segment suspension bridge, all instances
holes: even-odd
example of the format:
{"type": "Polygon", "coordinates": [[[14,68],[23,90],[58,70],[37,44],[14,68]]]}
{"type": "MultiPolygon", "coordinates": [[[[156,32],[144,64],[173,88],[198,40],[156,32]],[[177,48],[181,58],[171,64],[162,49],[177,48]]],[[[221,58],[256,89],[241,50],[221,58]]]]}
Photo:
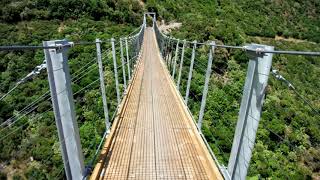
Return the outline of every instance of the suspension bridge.
{"type": "MultiPolygon", "coordinates": [[[[248,169],[254,145],[264,98],[272,63],[272,54],[283,54],[319,56],[320,52],[282,51],[277,51],[271,46],[252,44],[244,46],[236,46],[218,45],[214,42],[202,43],[176,39],[163,34],[158,27],[155,13],[146,13],[142,24],[137,34],[120,39],[120,53],[121,65],[117,66],[117,60],[115,39],[110,40],[113,63],[117,107],[110,121],[108,102],[104,78],[103,55],[101,48],[102,41],[98,39],[93,43],[73,43],[65,40],[53,41],[45,41],[42,46],[1,46],[0,50],[44,49],[45,55],[45,62],[25,78],[18,82],[14,88],[43,69],[47,68],[52,103],[58,131],[65,172],[67,179],[178,179],[246,179],[248,169]],[[227,168],[220,164],[201,131],[206,102],[209,81],[212,73],[212,65],[216,48],[225,48],[242,49],[247,53],[249,60],[247,74],[236,128],[229,160],[227,168]],[[70,71],[68,66],[67,51],[74,46],[96,44],[99,73],[99,78],[88,85],[101,81],[100,85],[105,123],[105,132],[90,167],[85,167],[84,163],[77,122],[75,116],[75,110],[73,96],[80,91],[73,93],[71,89],[71,84],[76,78],[70,78],[70,71]],[[197,46],[204,46],[208,51],[204,82],[199,115],[196,119],[189,110],[190,89],[195,63],[196,50],[197,46]],[[186,44],[192,46],[191,59],[189,63],[185,94],[181,94],[182,73],[186,44]],[[152,27],[147,26],[147,16],[152,16],[152,27]],[[123,89],[120,88],[119,71],[121,67],[123,89]],[[178,55],[181,50],[180,59],[178,55]]],[[[275,71],[271,71],[279,79],[291,84],[275,71]]],[[[40,98],[50,99],[49,91],[40,98]]],[[[16,120],[11,120],[0,125],[14,124],[16,120]]],[[[76,72],[85,72],[88,67],[84,66],[76,72]]]]}

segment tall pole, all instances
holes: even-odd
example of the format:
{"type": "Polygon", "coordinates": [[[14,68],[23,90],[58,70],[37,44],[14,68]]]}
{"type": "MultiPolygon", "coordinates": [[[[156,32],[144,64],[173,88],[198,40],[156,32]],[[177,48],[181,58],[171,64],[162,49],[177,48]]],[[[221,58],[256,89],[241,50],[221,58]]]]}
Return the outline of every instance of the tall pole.
{"type": "Polygon", "coordinates": [[[181,78],[183,65],[184,58],[184,54],[186,42],[186,40],[184,40],[182,50],[180,63],[179,74],[178,75],[177,88],[179,91],[181,78]]]}
{"type": "Polygon", "coordinates": [[[205,80],[204,89],[203,89],[201,105],[199,115],[198,124],[198,128],[200,132],[201,130],[202,124],[205,108],[206,104],[206,100],[207,96],[209,83],[211,75],[212,69],[212,63],[214,54],[215,46],[214,47],[215,43],[216,42],[212,42],[211,45],[209,52],[209,55],[207,67],[205,80]]]}
{"type": "Polygon", "coordinates": [[[73,95],[71,86],[70,73],[68,64],[67,53],[68,48],[65,46],[70,44],[64,40],[60,41],[44,41],[43,44],[45,46],[61,46],[61,49],[57,49],[53,48],[44,50],[47,67],[48,77],[50,88],[51,96],[55,118],[57,128],[61,147],[65,171],[68,180],[75,179],[82,179],[84,174],[84,160],[80,141],[78,125],[75,116],[75,111],[73,95]]]}
{"type": "Polygon", "coordinates": [[[101,53],[101,45],[102,41],[98,39],[96,39],[96,44],[97,58],[99,70],[100,83],[101,95],[102,95],[103,107],[105,119],[106,129],[108,131],[110,127],[109,117],[108,112],[107,100],[106,99],[104,75],[103,67],[101,53]]]}
{"type": "Polygon", "coordinates": [[[185,98],[185,103],[187,106],[189,94],[191,82],[193,69],[194,64],[195,54],[197,43],[196,41],[192,42],[194,43],[192,53],[191,61],[190,65],[188,78],[187,85],[186,93],[185,98]]]}
{"type": "Polygon", "coordinates": [[[166,61],[165,59],[168,69],[169,67],[169,55],[171,42],[171,38],[170,37],[168,38],[169,40],[166,47],[166,52],[165,57],[166,61]]]}
{"type": "Polygon", "coordinates": [[[124,88],[124,92],[126,89],[127,84],[126,81],[126,73],[124,60],[123,49],[123,45],[122,38],[120,38],[120,50],[121,58],[122,68],[123,78],[124,84],[123,83],[124,88]]]}
{"type": "MultiPolygon", "coordinates": [[[[243,93],[236,129],[233,141],[232,148],[228,164],[228,171],[231,176],[231,179],[246,179],[248,169],[251,158],[256,136],[256,134],[261,115],[261,108],[262,108],[268,81],[269,74],[271,69],[272,61],[272,54],[260,54],[253,52],[248,52],[249,60],[248,68],[243,93]]],[[[257,50],[262,49],[273,51],[274,47],[270,46],[255,44],[250,44],[248,48],[257,50]]]]}
{"type": "Polygon", "coordinates": [[[134,48],[135,56],[138,56],[138,42],[139,44],[138,40],[138,36],[135,36],[134,39],[133,44],[134,42],[134,48]]]}
{"type": "Polygon", "coordinates": [[[166,41],[164,37],[161,36],[161,34],[159,34],[161,39],[160,42],[160,51],[161,55],[163,58],[164,60],[164,51],[165,47],[164,47],[166,43],[164,42],[166,41]]]}
{"type": "Polygon", "coordinates": [[[112,48],[113,62],[114,66],[114,70],[115,82],[116,86],[117,102],[119,106],[121,100],[120,99],[120,94],[119,87],[118,76],[117,65],[116,56],[115,43],[115,39],[113,38],[111,40],[112,48]]]}
{"type": "Polygon", "coordinates": [[[179,38],[176,45],[175,56],[173,64],[172,78],[174,79],[176,69],[176,65],[178,57],[179,49],[179,40],[180,42],[179,38]]]}
{"type": "Polygon", "coordinates": [[[139,54],[140,48],[140,39],[138,35],[137,38],[137,43],[136,52],[136,56],[140,55],[139,54]]]}
{"type": "Polygon", "coordinates": [[[129,81],[131,78],[130,62],[129,51],[128,46],[129,48],[128,44],[128,40],[129,39],[125,38],[126,52],[126,57],[127,63],[126,61],[128,70],[128,75],[129,81]]]}
{"type": "Polygon", "coordinates": [[[169,58],[168,67],[169,72],[171,72],[172,66],[172,60],[173,56],[172,55],[174,47],[174,40],[172,40],[170,48],[169,58]]]}

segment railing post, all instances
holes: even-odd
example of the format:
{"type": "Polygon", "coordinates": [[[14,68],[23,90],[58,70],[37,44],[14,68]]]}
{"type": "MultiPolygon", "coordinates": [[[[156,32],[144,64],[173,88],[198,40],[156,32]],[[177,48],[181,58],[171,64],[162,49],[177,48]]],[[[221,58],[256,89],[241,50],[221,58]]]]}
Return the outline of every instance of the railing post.
{"type": "Polygon", "coordinates": [[[186,92],[185,99],[185,103],[187,106],[188,100],[188,99],[190,88],[192,76],[193,68],[194,64],[195,54],[197,43],[197,41],[192,42],[194,43],[192,53],[191,61],[190,65],[188,78],[186,92]]]}
{"type": "Polygon", "coordinates": [[[136,56],[139,55],[140,47],[140,39],[138,35],[137,37],[137,43],[136,52],[136,56]]]}
{"type": "Polygon", "coordinates": [[[202,124],[204,113],[205,108],[206,104],[206,100],[207,96],[209,83],[211,75],[212,69],[212,63],[214,54],[215,46],[215,42],[212,42],[211,45],[209,52],[208,62],[207,67],[205,80],[204,89],[203,89],[201,105],[199,114],[198,123],[198,130],[201,131],[202,124]]]}
{"type": "Polygon", "coordinates": [[[102,98],[103,104],[104,114],[105,118],[106,130],[109,130],[110,126],[108,111],[108,109],[106,97],[104,79],[104,74],[102,61],[101,52],[101,43],[102,41],[98,39],[96,39],[96,44],[97,58],[99,70],[100,84],[102,98]]]}
{"type": "Polygon", "coordinates": [[[141,30],[140,39],[140,45],[141,43],[140,48],[140,52],[143,45],[144,36],[145,32],[145,28],[143,28],[142,32],[141,30]]]}
{"type": "Polygon", "coordinates": [[[186,40],[184,40],[182,50],[180,64],[179,72],[178,77],[177,84],[177,88],[179,91],[180,85],[181,77],[183,65],[184,58],[184,54],[186,42],[186,40]]]}
{"type": "MultiPolygon", "coordinates": [[[[160,49],[161,57],[165,58],[164,57],[164,51],[165,39],[163,37],[159,37],[161,38],[160,41],[160,49]]],[[[161,35],[160,34],[160,36],[161,36],[161,35]]]]}
{"type": "Polygon", "coordinates": [[[123,45],[122,38],[120,38],[120,51],[121,57],[122,69],[123,77],[124,85],[123,83],[124,89],[125,92],[127,86],[126,77],[126,73],[124,60],[123,49],[123,45]]]}
{"type": "Polygon", "coordinates": [[[116,86],[117,100],[118,106],[120,103],[120,96],[119,87],[118,76],[117,65],[116,56],[115,43],[115,39],[113,38],[111,39],[112,49],[113,60],[114,68],[114,73],[116,86]]]}
{"type": "Polygon", "coordinates": [[[146,22],[146,14],[144,14],[144,17],[143,22],[145,29],[147,27],[146,22]]]}
{"type": "Polygon", "coordinates": [[[170,73],[172,69],[172,64],[173,56],[172,55],[174,47],[174,40],[172,40],[171,43],[169,56],[168,69],[170,73]]]}
{"type": "Polygon", "coordinates": [[[257,131],[258,125],[260,120],[261,112],[269,75],[272,63],[272,54],[259,54],[255,52],[262,48],[266,50],[273,50],[275,47],[270,46],[255,44],[250,44],[248,47],[254,51],[248,51],[249,61],[246,79],[243,91],[243,94],[236,128],[232,146],[232,150],[230,156],[228,164],[228,171],[231,176],[231,179],[246,179],[249,163],[251,158],[257,131]]]}
{"type": "Polygon", "coordinates": [[[65,171],[68,180],[75,179],[82,179],[84,174],[84,160],[80,141],[78,125],[75,116],[75,111],[73,95],[71,86],[70,73],[68,64],[67,53],[68,48],[64,46],[68,45],[68,42],[64,40],[60,41],[47,41],[43,42],[43,46],[61,46],[61,49],[57,49],[53,48],[44,50],[47,67],[48,77],[50,88],[51,96],[54,112],[56,124],[58,131],[65,171]]]}
{"type": "Polygon", "coordinates": [[[164,47],[162,55],[164,56],[162,56],[164,61],[165,61],[166,65],[167,63],[167,55],[168,41],[165,37],[164,40],[164,47]]]}
{"type": "Polygon", "coordinates": [[[134,37],[136,38],[135,41],[135,56],[138,56],[138,54],[139,50],[138,52],[139,47],[138,46],[139,42],[138,38],[139,40],[138,36],[134,37]]]}
{"type": "Polygon", "coordinates": [[[128,40],[129,39],[125,38],[126,52],[126,58],[127,62],[125,63],[127,63],[128,73],[128,79],[130,80],[131,79],[130,64],[129,52],[128,45],[128,40]]]}
{"type": "Polygon", "coordinates": [[[133,55],[130,56],[133,57],[137,55],[136,47],[136,43],[137,41],[135,35],[133,38],[132,36],[131,42],[133,51],[132,52],[133,55]]]}
{"type": "Polygon", "coordinates": [[[152,27],[153,29],[156,25],[156,14],[154,13],[153,21],[153,25],[152,27]]]}
{"type": "Polygon", "coordinates": [[[166,47],[166,60],[167,66],[169,69],[169,59],[170,47],[171,43],[171,39],[170,37],[166,47]]]}
{"type": "Polygon", "coordinates": [[[180,42],[179,38],[176,45],[175,56],[173,64],[173,68],[172,75],[173,81],[174,79],[176,69],[176,65],[179,51],[179,40],[180,42]]]}
{"type": "Polygon", "coordinates": [[[167,59],[166,60],[167,52],[168,41],[170,41],[166,38],[164,38],[164,44],[163,55],[163,59],[165,62],[166,63],[168,62],[166,61],[167,59]]]}

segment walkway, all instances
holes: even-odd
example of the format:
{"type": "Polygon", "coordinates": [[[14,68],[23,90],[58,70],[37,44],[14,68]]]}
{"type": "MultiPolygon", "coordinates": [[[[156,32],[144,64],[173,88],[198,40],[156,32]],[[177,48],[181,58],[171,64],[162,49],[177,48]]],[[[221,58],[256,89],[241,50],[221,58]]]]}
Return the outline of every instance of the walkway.
{"type": "Polygon", "coordinates": [[[135,74],[124,99],[117,117],[114,122],[101,154],[101,158],[96,166],[92,175],[91,179],[182,179],[223,179],[199,134],[188,111],[176,89],[167,69],[160,56],[156,41],[155,35],[152,28],[146,28],[141,56],[136,69],[135,74]]]}

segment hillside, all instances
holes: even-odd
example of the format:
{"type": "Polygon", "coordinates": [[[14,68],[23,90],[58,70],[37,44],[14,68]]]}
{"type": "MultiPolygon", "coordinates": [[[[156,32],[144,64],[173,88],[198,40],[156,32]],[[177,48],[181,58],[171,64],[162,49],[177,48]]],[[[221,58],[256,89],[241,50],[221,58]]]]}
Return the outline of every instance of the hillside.
{"type": "MultiPolygon", "coordinates": [[[[241,45],[252,42],[273,45],[278,49],[293,50],[320,51],[320,4],[318,0],[299,1],[287,0],[273,0],[263,1],[243,0],[239,1],[229,0],[225,1],[195,0],[136,1],[132,0],[67,0],[63,1],[55,0],[1,0],[0,15],[0,45],[17,44],[39,45],[44,40],[67,38],[72,41],[92,41],[96,38],[107,39],[113,37],[117,38],[134,30],[142,21],[143,11],[156,11],[159,20],[183,23],[181,27],[172,31],[170,35],[183,39],[203,41],[216,40],[218,44],[241,45]]],[[[315,113],[291,90],[284,84],[270,77],[267,95],[250,168],[249,176],[253,178],[292,179],[320,179],[320,116],[315,113]]],[[[16,179],[63,179],[62,163],[57,134],[52,111],[50,109],[52,103],[48,100],[40,103],[38,107],[13,127],[0,129],[4,137],[14,129],[16,132],[0,140],[0,180],[9,177],[16,179]]],[[[215,59],[208,97],[203,131],[219,160],[226,166],[229,155],[240,104],[247,64],[247,59],[243,51],[218,49],[215,59]]],[[[297,90],[318,110],[320,109],[320,80],[320,58],[297,56],[275,55],[272,66],[294,84],[297,90]]],[[[96,88],[79,93],[75,97],[80,134],[86,162],[90,161],[104,130],[102,105],[98,86],[96,88]]],[[[0,52],[0,95],[6,93],[17,82],[43,61],[43,51],[0,52]]],[[[44,72],[35,78],[23,84],[0,103],[0,124],[13,115],[20,117],[18,111],[40,96],[48,90],[47,74],[44,72]]],[[[73,48],[69,54],[71,74],[95,57],[95,47],[86,46],[73,48]]],[[[192,100],[192,112],[197,118],[202,88],[195,80],[191,86],[192,100]]],[[[73,84],[74,91],[80,89],[97,77],[97,71],[73,84]]],[[[204,79],[204,72],[198,71],[195,76],[200,80],[204,79]]],[[[112,73],[112,66],[106,63],[106,71],[112,73]]],[[[206,63],[206,59],[200,57],[199,62],[206,63]]],[[[112,90],[108,88],[108,94],[115,95],[112,90]]],[[[111,112],[115,110],[111,105],[111,112]]],[[[115,100],[110,100],[113,105],[115,100]]],[[[112,83],[112,79],[106,79],[112,83]]]]}

